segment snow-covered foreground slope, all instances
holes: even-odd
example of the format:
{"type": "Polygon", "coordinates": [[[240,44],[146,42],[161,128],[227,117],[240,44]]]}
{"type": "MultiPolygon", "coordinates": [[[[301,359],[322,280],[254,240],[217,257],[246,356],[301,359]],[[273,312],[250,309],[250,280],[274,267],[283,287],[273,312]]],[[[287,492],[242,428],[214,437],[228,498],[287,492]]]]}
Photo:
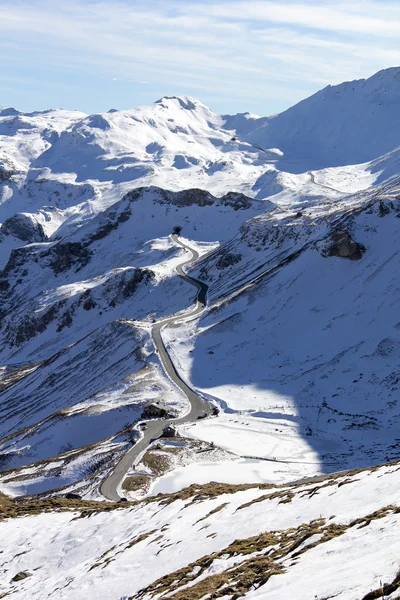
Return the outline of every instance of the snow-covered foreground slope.
{"type": "Polygon", "coordinates": [[[398,597],[400,583],[398,557],[400,550],[398,492],[400,472],[398,463],[311,482],[279,487],[246,485],[231,486],[212,483],[205,486],[193,486],[174,495],[157,497],[129,506],[75,502],[23,504],[15,505],[0,498],[0,506],[6,518],[0,522],[0,538],[8,543],[2,543],[0,592],[9,598],[32,599],[58,598],[62,599],[95,598],[106,600],[172,598],[176,600],[232,599],[242,597],[256,599],[297,598],[301,600],[336,598],[343,600],[368,600],[384,596],[392,600],[398,597]]]}

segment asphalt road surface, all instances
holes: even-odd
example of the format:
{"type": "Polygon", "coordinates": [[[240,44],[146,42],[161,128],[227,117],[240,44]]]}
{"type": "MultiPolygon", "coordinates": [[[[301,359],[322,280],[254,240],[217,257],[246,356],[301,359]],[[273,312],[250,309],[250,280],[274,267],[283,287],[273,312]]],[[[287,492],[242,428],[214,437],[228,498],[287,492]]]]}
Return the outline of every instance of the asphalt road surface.
{"type": "Polygon", "coordinates": [[[157,419],[146,421],[147,427],[142,438],[121,458],[112,472],[103,482],[100,488],[102,494],[111,501],[119,501],[118,487],[136,459],[144,452],[151,442],[161,436],[164,428],[169,424],[174,426],[195,421],[202,415],[211,415],[211,406],[204,400],[182,380],[173,363],[165,347],[161,334],[162,328],[169,324],[175,323],[200,313],[204,310],[206,303],[208,286],[201,282],[184,274],[183,267],[192,263],[199,257],[198,252],[183,243],[177,234],[171,236],[175,243],[189,252],[192,256],[176,267],[177,273],[186,281],[198,289],[196,306],[178,316],[172,316],[156,322],[152,329],[152,337],[157,351],[165,371],[169,377],[185,394],[190,404],[190,410],[185,416],[175,419],[157,419]]]}

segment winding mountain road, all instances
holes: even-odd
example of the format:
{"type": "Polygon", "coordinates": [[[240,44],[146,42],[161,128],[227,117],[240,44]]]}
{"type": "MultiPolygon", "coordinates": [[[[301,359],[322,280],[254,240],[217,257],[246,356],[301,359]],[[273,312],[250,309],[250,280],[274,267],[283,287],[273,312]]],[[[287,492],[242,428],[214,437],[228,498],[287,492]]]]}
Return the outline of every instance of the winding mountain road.
{"type": "Polygon", "coordinates": [[[100,489],[102,494],[108,499],[114,501],[119,501],[118,487],[136,459],[142,454],[153,440],[161,436],[164,428],[168,425],[178,425],[195,421],[199,416],[204,414],[211,415],[211,409],[209,404],[183,381],[176,369],[165,347],[161,333],[163,327],[184,320],[189,316],[194,316],[202,312],[206,304],[208,286],[200,281],[186,275],[183,268],[196,260],[199,256],[198,252],[182,242],[177,235],[173,233],[172,238],[175,243],[191,253],[191,257],[176,267],[176,271],[181,278],[198,289],[197,300],[195,307],[177,316],[168,317],[155,323],[152,329],[152,336],[155,347],[165,371],[171,380],[181,389],[188,399],[190,406],[189,412],[182,417],[175,419],[157,419],[147,421],[147,427],[142,438],[125,454],[117,464],[110,475],[102,482],[100,489]]]}
{"type": "Polygon", "coordinates": [[[308,171],[307,174],[309,175],[311,182],[315,185],[319,187],[343,194],[344,193],[337,189],[327,185],[319,183],[315,181],[315,176],[313,172],[312,171],[308,171]]]}

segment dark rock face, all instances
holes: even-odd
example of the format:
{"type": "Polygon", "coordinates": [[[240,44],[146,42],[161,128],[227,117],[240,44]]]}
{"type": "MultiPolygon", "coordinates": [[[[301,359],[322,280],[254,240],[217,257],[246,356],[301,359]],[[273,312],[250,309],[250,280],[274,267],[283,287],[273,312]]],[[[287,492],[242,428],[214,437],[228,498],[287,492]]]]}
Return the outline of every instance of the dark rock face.
{"type": "Polygon", "coordinates": [[[215,198],[208,192],[204,190],[194,188],[178,192],[170,192],[162,189],[158,189],[158,194],[155,198],[155,201],[161,204],[172,204],[178,207],[185,207],[195,205],[202,207],[205,206],[210,206],[214,204],[215,198]]]}
{"type": "Polygon", "coordinates": [[[109,213],[107,222],[102,225],[95,233],[90,236],[90,240],[91,242],[99,240],[107,236],[112,230],[117,229],[120,224],[124,222],[128,221],[132,213],[130,209],[128,209],[117,215],[114,213],[109,213]]]}
{"type": "Polygon", "coordinates": [[[5,168],[4,166],[0,166],[0,182],[2,182],[9,181],[12,177],[14,174],[14,172],[5,168]]]}
{"type": "Polygon", "coordinates": [[[6,330],[6,337],[10,345],[20,345],[39,334],[44,332],[47,328],[55,319],[58,313],[58,307],[54,305],[40,316],[25,315],[16,326],[13,325],[6,330]]]}
{"type": "Polygon", "coordinates": [[[8,261],[5,267],[1,273],[2,278],[6,276],[14,270],[22,267],[26,264],[28,257],[28,253],[26,248],[22,247],[23,248],[17,248],[12,250],[8,261]]]}
{"type": "Polygon", "coordinates": [[[18,213],[5,220],[1,228],[1,233],[5,235],[12,235],[25,242],[31,243],[36,242],[42,242],[46,241],[47,237],[44,232],[42,225],[29,218],[29,216],[22,213],[18,213]]]}
{"type": "Polygon", "coordinates": [[[82,242],[68,242],[66,243],[59,243],[52,247],[50,254],[50,261],[49,266],[53,269],[53,273],[57,274],[67,270],[74,266],[76,271],[78,271],[89,263],[92,253],[82,242]]]}
{"type": "Polygon", "coordinates": [[[336,256],[342,258],[347,258],[351,260],[360,260],[367,249],[361,244],[353,240],[348,230],[346,229],[342,229],[334,232],[331,239],[332,243],[325,249],[324,254],[326,256],[336,256]]]}
{"type": "Polygon", "coordinates": [[[170,416],[166,406],[157,402],[153,402],[155,403],[150,403],[146,404],[141,415],[141,419],[162,418],[166,418],[170,416]]]}
{"type": "Polygon", "coordinates": [[[32,576],[31,574],[25,571],[21,571],[14,576],[11,581],[16,582],[22,581],[28,577],[32,576]]]}
{"type": "Polygon", "coordinates": [[[66,500],[67,499],[76,500],[80,500],[83,498],[80,495],[72,492],[70,492],[65,495],[66,500]]]}
{"type": "Polygon", "coordinates": [[[154,272],[149,269],[138,269],[140,268],[121,273],[107,283],[104,288],[106,295],[109,299],[109,305],[113,307],[127,299],[133,295],[140,283],[148,283],[155,278],[154,272]]]}
{"type": "Polygon", "coordinates": [[[228,253],[230,252],[222,254],[216,263],[216,267],[221,270],[233,265],[236,264],[242,260],[242,256],[240,254],[228,253]]]}
{"type": "Polygon", "coordinates": [[[220,204],[232,207],[235,211],[238,210],[245,210],[251,208],[252,204],[252,199],[240,193],[230,192],[225,195],[221,198],[219,202],[220,204]]]}

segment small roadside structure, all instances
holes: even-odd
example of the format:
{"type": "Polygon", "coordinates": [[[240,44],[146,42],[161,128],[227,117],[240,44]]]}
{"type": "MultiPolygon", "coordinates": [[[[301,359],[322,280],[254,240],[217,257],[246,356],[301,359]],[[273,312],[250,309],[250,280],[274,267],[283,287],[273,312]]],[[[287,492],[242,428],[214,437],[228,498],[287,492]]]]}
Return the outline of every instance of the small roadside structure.
{"type": "Polygon", "coordinates": [[[161,438],[162,437],[169,438],[178,436],[177,435],[177,431],[173,426],[169,424],[164,427],[161,438]]]}

